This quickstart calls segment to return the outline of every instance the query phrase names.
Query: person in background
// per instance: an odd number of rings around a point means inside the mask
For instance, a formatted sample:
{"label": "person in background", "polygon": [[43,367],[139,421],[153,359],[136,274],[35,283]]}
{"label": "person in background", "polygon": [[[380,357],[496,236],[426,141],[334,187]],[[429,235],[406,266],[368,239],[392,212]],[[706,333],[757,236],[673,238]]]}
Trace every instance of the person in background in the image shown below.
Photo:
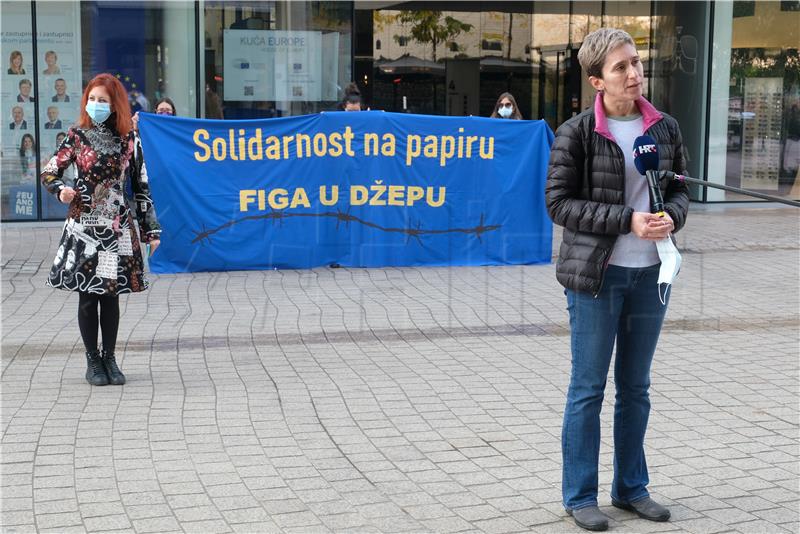
{"label": "person in background", "polygon": [[564,227],[556,269],[557,280],[564,286],[571,329],[571,372],[562,429],[562,503],[577,525],[588,530],[607,530],[608,518],[598,509],[598,466],[601,437],[600,415],[612,353],[616,344],[614,375],[616,391],[613,437],[614,458],[611,504],[651,521],[668,521],[671,511],[651,498],[644,443],[650,409],[649,393],[651,365],[667,307],[659,293],[660,257],[655,243],[684,227],[689,203],[688,189],[682,182],[667,180],[659,182],[666,210],[662,215],[651,213],[647,180],[640,175],[633,162],[633,148],[636,138],[646,133],[658,144],[659,169],[684,174],[686,163],[678,121],[659,111],[642,96],[643,66],[632,37],[622,29],[602,28],[587,35],[577,57],[597,95],[593,107],[563,123],[556,132],[551,151],[546,188],[547,211],[554,223]]}
{"label": "person in background", "polygon": [[[176,116],[176,108],[173,101],[169,97],[164,97],[156,102],[154,113],[161,115],[165,115]],[[132,120],[134,130],[138,133],[138,129],[139,111],[133,115]]]}
{"label": "person in background", "polygon": [[48,106],[47,111],[48,122],[44,126],[45,129],[55,129],[60,130],[62,127],[62,121],[58,118],[59,114],[59,110],[57,106]]}
{"label": "person in background", "polygon": [[[141,136],[138,127],[139,111],[132,116],[132,123],[135,134],[134,141],[134,149],[138,166],[139,164],[138,173],[143,181],[148,182],[149,180],[147,173],[147,169],[145,164]],[[169,97],[164,97],[156,102],[155,109],[155,114],[174,116],[176,115],[176,108],[173,101]],[[135,194],[132,188],[132,182],[128,180],[125,191],[128,202],[135,202]]]}
{"label": "person in background", "polygon": [[516,101],[511,93],[503,92],[499,97],[495,105],[493,112],[490,117],[495,118],[522,120],[522,116],[517,105]]}
{"label": "person in background", "polygon": [[351,82],[344,90],[342,101],[338,104],[337,109],[343,111],[361,111],[363,108],[361,94],[360,90],[355,82]]}
{"label": "person in background", "polygon": [[9,67],[7,71],[7,75],[25,75],[26,73],[23,67],[23,58],[22,54],[19,50],[15,50],[10,53],[9,62]]}
{"label": "person in background", "polygon": [[24,178],[35,178],[36,174],[36,150],[34,136],[26,132],[22,137],[19,150],[19,154],[21,159],[22,171]]}
{"label": "person in background", "polygon": [[16,130],[27,130],[27,122],[24,118],[24,111],[22,106],[16,105],[12,109],[12,113],[13,121],[9,125],[9,129]]}
{"label": "person in background", "polygon": [[66,94],[66,81],[62,78],[57,78],[54,83],[54,87],[56,94],[52,98],[52,102],[70,102],[70,98],[68,94]]}
{"label": "person in background", "polygon": [[164,97],[157,101],[155,108],[155,113],[161,115],[167,115],[176,116],[176,109],[174,104],[172,100],[168,97]]}
{"label": "person in background", "polygon": [[210,119],[224,119],[223,109],[221,100],[217,93],[212,88],[208,82],[206,85],[205,106],[205,118]]}
{"label": "person in background", "polygon": [[[142,292],[150,285],[143,272],[142,242],[149,243],[153,251],[159,246],[161,232],[150,195],[149,185],[139,174],[140,164],[136,158],[128,97],[120,81],[111,74],[99,74],[90,81],[83,93],[79,118],[41,174],[42,185],[63,203],[69,204],[68,216],[47,281],[49,286],[79,293],[78,324],[86,351],[87,367],[85,378],[91,385],[124,384],[126,380],[115,359],[115,348],[120,316],[118,296],[124,293]],[[140,236],[136,234],[130,209],[124,198],[124,185],[127,178],[132,182],[136,200],[135,204]],[[68,186],[63,180],[64,172],[74,163],[78,170],[74,187]],[[102,332],[102,353],[98,348],[98,331]]]}
{"label": "person in background", "polygon": [[362,111],[362,103],[360,94],[350,93],[352,94],[347,95],[343,103],[343,111]]}
{"label": "person in background", "polygon": [[131,109],[134,114],[139,111],[148,111],[150,108],[149,101],[144,94],[139,91],[134,89],[129,94],[129,102]]}
{"label": "person in background", "polygon": [[31,97],[32,82],[26,78],[21,80],[18,85],[19,93],[16,99],[18,103],[32,103],[36,101],[32,95]]}
{"label": "person in background", "polygon": [[60,74],[60,68],[57,64],[57,56],[56,51],[50,50],[45,53],[44,58],[47,68],[41,72],[44,75],[56,75]]}

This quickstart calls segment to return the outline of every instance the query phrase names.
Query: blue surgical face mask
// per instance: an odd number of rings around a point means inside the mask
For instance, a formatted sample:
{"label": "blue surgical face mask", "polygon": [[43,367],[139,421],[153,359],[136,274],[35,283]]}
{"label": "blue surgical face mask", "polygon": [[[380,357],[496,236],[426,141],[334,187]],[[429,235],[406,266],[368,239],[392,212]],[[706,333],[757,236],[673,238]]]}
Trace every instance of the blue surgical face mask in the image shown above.
{"label": "blue surgical face mask", "polygon": [[511,107],[502,107],[502,106],[498,109],[498,113],[501,117],[505,118],[509,118],[512,114],[513,111]]}
{"label": "blue surgical face mask", "polygon": [[98,123],[103,123],[111,115],[110,104],[96,101],[88,101],[86,105],[85,110],[92,120]]}

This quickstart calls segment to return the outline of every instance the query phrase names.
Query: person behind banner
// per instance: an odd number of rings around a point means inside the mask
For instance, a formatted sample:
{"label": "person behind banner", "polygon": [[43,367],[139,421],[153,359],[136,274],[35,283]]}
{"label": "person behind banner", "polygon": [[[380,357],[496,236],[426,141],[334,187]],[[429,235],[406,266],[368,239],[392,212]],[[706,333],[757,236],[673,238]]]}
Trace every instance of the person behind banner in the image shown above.
{"label": "person behind banner", "polygon": [[174,103],[169,97],[164,97],[157,101],[155,108],[155,113],[161,115],[165,115],[176,116],[176,108]]}
{"label": "person behind banner", "polygon": [[362,111],[362,99],[360,90],[355,82],[352,82],[347,85],[343,91],[344,95],[341,102],[338,104],[337,109],[341,111]]}
{"label": "person behind banner", "polygon": [[[119,319],[119,294],[145,291],[149,284],[143,272],[142,242],[149,243],[153,252],[159,246],[161,232],[150,195],[149,185],[138,173],[140,167],[134,148],[134,138],[127,95],[120,81],[111,74],[99,74],[90,81],[82,95],[80,115],[76,126],[69,129],[66,137],[41,173],[41,181],[46,189],[69,207],[67,219],[47,282],[52,287],[79,293],[78,324],[86,351],[87,364],[86,379],[91,385],[124,384],[125,379],[116,362],[115,350]],[[136,197],[135,210],[141,236],[136,234],[130,209],[124,199],[124,182],[130,175]],[[74,187],[67,186],[63,180],[64,172],[74,163],[78,170]],[[98,328],[102,333],[102,354],[98,349]]]}
{"label": "person behind banner", "polygon": [[[165,115],[176,116],[176,108],[173,101],[169,97],[164,97],[156,102],[154,112],[160,115]],[[138,128],[139,112],[137,112],[132,116],[133,129],[138,133]]]}
{"label": "person behind banner", "polygon": [[655,245],[685,224],[689,200],[687,187],[678,181],[661,181],[666,214],[651,214],[647,182],[634,167],[632,151],[635,138],[645,133],[658,142],[659,168],[684,174],[686,164],[680,130],[675,119],[659,111],[642,96],[643,66],[631,35],[621,30],[602,27],[585,38],[577,56],[597,94],[593,106],[559,126],[552,146],[546,188],[546,204],[551,219],[564,228],[556,269],[557,280],[565,287],[571,330],[572,367],[562,429],[563,505],[579,526],[591,530],[607,530],[608,519],[598,508],[598,465],[603,394],[615,342],[614,476],[611,488],[611,504],[653,521],[667,521],[671,512],[650,498],[644,440],[649,411],[650,368],[666,309],[658,294],[659,258]]}
{"label": "person behind banner", "polygon": [[7,70],[7,75],[24,75],[27,73],[23,67],[23,55],[19,50],[15,50],[10,53],[9,62],[9,67]]}
{"label": "person behind banner", "polygon": [[[132,123],[135,134],[134,148],[136,156],[136,160],[139,165],[139,173],[143,180],[149,182],[146,165],[145,164],[140,132],[138,128],[139,112],[136,112],[132,118]],[[172,100],[166,96],[156,102],[155,109],[155,113],[159,115],[163,115],[176,116],[176,108]],[[126,198],[130,201],[135,202],[135,195],[132,186],[132,182],[129,180],[126,185]]]}
{"label": "person behind banner", "polygon": [[362,111],[362,105],[361,96],[358,94],[348,94],[342,104],[344,111]]}
{"label": "person behind banner", "polygon": [[222,102],[218,94],[214,91],[209,83],[206,83],[205,100],[205,119],[224,119],[224,115]]}
{"label": "person behind banner", "polygon": [[521,120],[523,119],[515,99],[511,93],[504,92],[499,97],[495,105],[493,112],[490,117],[495,118]]}

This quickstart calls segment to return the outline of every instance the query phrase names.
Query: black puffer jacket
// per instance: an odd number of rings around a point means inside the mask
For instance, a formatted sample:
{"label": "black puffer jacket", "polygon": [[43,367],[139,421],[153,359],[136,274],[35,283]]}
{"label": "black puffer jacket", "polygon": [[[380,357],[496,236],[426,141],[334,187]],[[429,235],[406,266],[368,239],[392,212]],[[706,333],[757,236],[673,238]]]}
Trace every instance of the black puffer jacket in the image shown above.
{"label": "black puffer jacket", "polygon": [[[625,178],[625,165],[623,152],[616,143],[595,131],[595,110],[591,108],[562,124],[557,130],[551,151],[546,189],[546,201],[549,214],[554,223],[564,227],[563,236],[556,268],[557,279],[564,287],[597,295],[601,288],[604,272],[618,235],[630,233],[633,209],[624,204]],[[674,118],[662,113],[663,117],[644,132],[655,139],[658,145],[659,170],[669,170],[681,174],[685,173],[685,159],[679,127]],[[673,220],[676,232],[685,224],[689,202],[688,189],[683,182],[664,179],[660,184],[666,211]]]}

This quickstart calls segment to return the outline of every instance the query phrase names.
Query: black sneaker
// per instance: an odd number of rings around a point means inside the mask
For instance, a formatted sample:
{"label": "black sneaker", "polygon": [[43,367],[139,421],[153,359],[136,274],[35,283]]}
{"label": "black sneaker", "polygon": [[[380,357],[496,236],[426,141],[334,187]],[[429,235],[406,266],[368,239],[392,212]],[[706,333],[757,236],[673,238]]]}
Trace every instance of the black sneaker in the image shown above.
{"label": "black sneaker", "polygon": [[629,503],[625,503],[612,499],[612,505],[618,508],[635,512],[641,518],[651,521],[662,522],[669,520],[671,513],[666,507],[654,501],[648,496],[642,499]]}
{"label": "black sneaker", "polygon": [[87,365],[87,369],[85,377],[88,383],[95,386],[103,386],[109,383],[108,377],[105,370],[99,350],[86,351]]}
{"label": "black sneaker", "polygon": [[126,381],[124,374],[120,370],[116,362],[114,352],[110,353],[104,350],[102,353],[102,362],[108,377],[108,383],[115,385],[124,385]]}
{"label": "black sneaker", "polygon": [[600,511],[598,506],[594,505],[575,509],[566,509],[567,513],[574,518],[576,524],[581,528],[592,531],[604,531],[608,529],[608,517]]}

